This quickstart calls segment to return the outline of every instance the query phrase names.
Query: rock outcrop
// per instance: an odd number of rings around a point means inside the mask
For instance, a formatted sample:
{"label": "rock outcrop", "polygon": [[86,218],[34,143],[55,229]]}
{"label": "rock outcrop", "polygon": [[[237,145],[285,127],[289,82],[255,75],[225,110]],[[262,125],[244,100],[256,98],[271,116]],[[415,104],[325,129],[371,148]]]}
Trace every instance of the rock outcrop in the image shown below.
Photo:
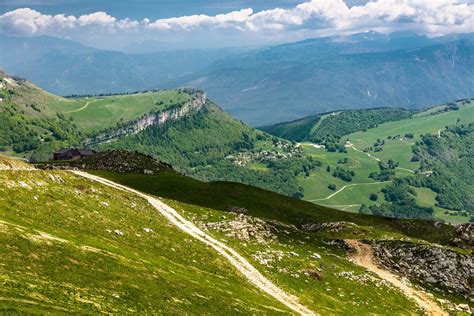
{"label": "rock outcrop", "polygon": [[406,242],[394,241],[386,241],[374,243],[374,253],[380,264],[397,273],[418,281],[429,287],[442,288],[452,293],[456,293],[474,302],[473,286],[474,288],[474,259],[472,255],[463,254],[452,250],[436,246],[416,244]]}
{"label": "rock outcrop", "polygon": [[157,160],[152,157],[135,152],[130,152],[122,150],[107,150],[109,151],[99,152],[92,156],[82,158],[77,160],[55,161],[36,164],[36,168],[43,169],[70,170],[70,169],[81,170],[101,170],[122,173],[134,173],[153,174],[160,171],[168,171],[173,170],[172,166],[161,161]]}
{"label": "rock outcrop", "polygon": [[455,233],[455,235],[452,241],[455,245],[461,246],[465,245],[474,246],[474,223],[468,223],[456,226]]}
{"label": "rock outcrop", "polygon": [[83,144],[87,147],[103,143],[109,143],[117,140],[125,136],[136,134],[152,126],[161,126],[168,121],[173,120],[177,120],[189,114],[202,109],[207,101],[206,93],[201,92],[197,92],[194,98],[190,101],[178,107],[174,107],[166,110],[147,114],[143,117],[131,122],[112,131],[103,133],[96,135],[92,138],[86,140]]}

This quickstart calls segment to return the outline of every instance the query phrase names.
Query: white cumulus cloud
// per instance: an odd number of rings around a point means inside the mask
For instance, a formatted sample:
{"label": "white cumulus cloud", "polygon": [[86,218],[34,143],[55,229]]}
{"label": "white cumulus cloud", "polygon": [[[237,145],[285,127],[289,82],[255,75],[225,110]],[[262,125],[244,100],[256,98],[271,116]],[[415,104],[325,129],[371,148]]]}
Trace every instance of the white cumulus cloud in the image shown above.
{"label": "white cumulus cloud", "polygon": [[96,12],[78,17],[61,14],[57,15],[46,15],[28,8],[19,9],[5,13],[0,16],[0,30],[7,34],[63,36],[73,30],[78,37],[83,32],[95,33],[121,31],[182,32],[191,32],[195,30],[218,29],[229,29],[257,33],[271,32],[318,31],[327,33],[354,32],[370,29],[384,29],[388,31],[400,29],[409,29],[430,34],[443,34],[459,32],[474,32],[474,0],[373,0],[362,5],[350,6],[343,0],[311,0],[287,9],[277,8],[256,12],[249,8],[213,16],[203,14],[152,20],[145,18],[140,21],[128,19],[118,19],[104,12]]}

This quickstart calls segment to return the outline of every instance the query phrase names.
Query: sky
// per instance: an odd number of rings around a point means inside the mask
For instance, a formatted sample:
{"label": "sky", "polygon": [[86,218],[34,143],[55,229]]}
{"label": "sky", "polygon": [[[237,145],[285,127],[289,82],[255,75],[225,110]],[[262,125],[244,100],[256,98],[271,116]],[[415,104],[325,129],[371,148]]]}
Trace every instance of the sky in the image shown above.
{"label": "sky", "polygon": [[163,49],[177,48],[248,46],[256,46],[301,40],[306,38],[356,33],[371,30],[387,33],[395,31],[411,31],[430,36],[474,32],[474,0],[288,0],[136,0],[132,1],[118,0],[0,0],[0,33],[18,36],[35,36],[46,35],[74,40],[90,46],[111,49],[126,49],[138,43],[151,43]]}

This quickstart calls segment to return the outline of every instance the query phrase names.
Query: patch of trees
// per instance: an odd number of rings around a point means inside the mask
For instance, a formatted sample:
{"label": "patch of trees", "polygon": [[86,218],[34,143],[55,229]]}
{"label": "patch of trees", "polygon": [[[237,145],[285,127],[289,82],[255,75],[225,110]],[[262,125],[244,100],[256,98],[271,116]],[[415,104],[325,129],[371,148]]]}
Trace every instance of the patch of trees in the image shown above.
{"label": "patch of trees", "polygon": [[367,214],[371,214],[380,216],[402,218],[417,218],[428,219],[433,217],[433,208],[421,206],[417,204],[415,198],[417,194],[415,190],[411,188],[408,182],[404,179],[397,179],[392,184],[381,190],[384,195],[386,202],[379,205],[370,205],[372,206],[362,205],[358,213]]}
{"label": "patch of trees", "polygon": [[343,136],[354,132],[361,131],[376,127],[378,125],[386,122],[395,121],[411,117],[416,112],[398,108],[376,108],[374,109],[364,109],[343,111],[334,115],[329,115],[324,118],[316,129],[311,132],[313,133],[307,136],[310,141],[323,139],[325,137],[331,136],[339,139]]}
{"label": "patch of trees", "polygon": [[374,172],[370,173],[369,178],[379,181],[385,181],[392,180],[395,176],[395,168],[398,167],[399,163],[395,162],[391,159],[389,159],[387,163],[379,162],[378,163],[378,167],[379,165],[380,172]]}
{"label": "patch of trees", "polygon": [[337,166],[332,175],[334,177],[340,178],[342,180],[347,182],[351,182],[353,177],[355,176],[355,172],[352,170],[348,170]]}
{"label": "patch of trees", "polygon": [[418,157],[421,163],[421,172],[414,177],[411,177],[412,185],[429,188],[437,193],[436,200],[437,204],[441,207],[453,210],[474,210],[474,181],[474,156],[471,149],[474,148],[474,122],[467,125],[463,124],[459,124],[449,127],[442,133],[441,137],[430,135],[424,135],[421,141],[414,146],[414,156]]}

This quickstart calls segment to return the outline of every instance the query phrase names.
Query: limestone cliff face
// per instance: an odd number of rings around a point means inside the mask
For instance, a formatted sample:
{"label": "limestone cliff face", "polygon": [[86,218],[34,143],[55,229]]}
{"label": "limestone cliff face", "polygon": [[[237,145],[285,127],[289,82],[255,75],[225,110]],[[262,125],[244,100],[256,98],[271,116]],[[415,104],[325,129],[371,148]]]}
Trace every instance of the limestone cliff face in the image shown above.
{"label": "limestone cliff face", "polygon": [[178,120],[187,115],[201,110],[207,101],[207,98],[205,93],[198,92],[194,98],[179,108],[174,108],[158,112],[150,113],[143,117],[131,122],[112,131],[99,134],[85,141],[84,146],[91,146],[103,143],[109,143],[117,140],[125,136],[136,134],[152,126],[161,126],[168,121]]}

